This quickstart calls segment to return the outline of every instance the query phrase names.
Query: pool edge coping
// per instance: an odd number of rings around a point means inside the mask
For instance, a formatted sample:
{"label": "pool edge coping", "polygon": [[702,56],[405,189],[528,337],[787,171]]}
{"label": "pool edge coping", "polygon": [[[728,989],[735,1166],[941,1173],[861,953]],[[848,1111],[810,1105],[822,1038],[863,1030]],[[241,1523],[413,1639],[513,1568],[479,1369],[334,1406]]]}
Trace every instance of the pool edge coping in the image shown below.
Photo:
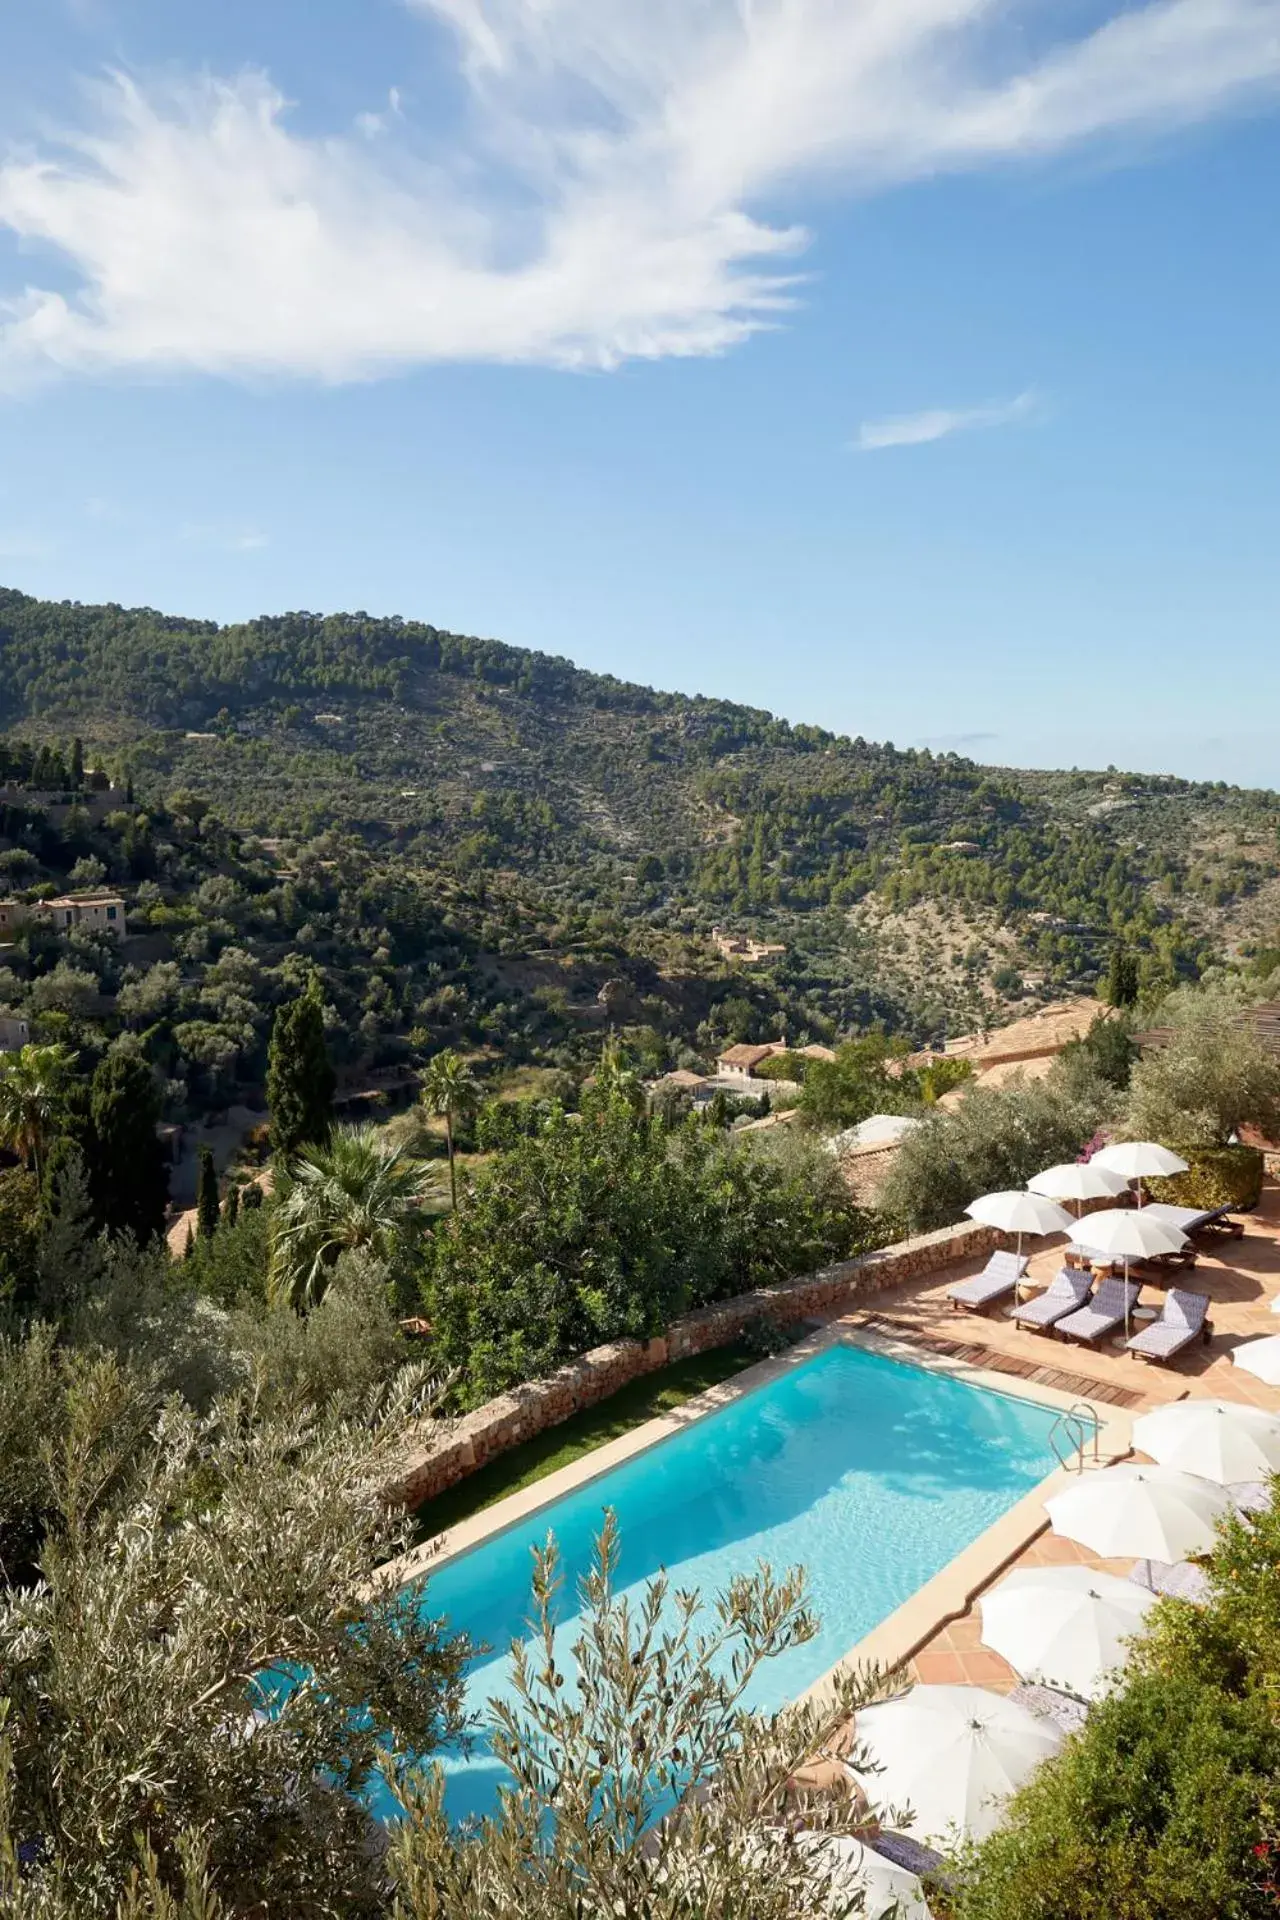
{"label": "pool edge coping", "polygon": [[[1099,1419],[1099,1447],[1107,1464],[1130,1452],[1133,1412],[977,1365],[862,1324],[864,1309],[831,1321],[779,1355],[761,1361],[499,1501],[383,1566],[370,1584],[371,1590],[405,1586],[432,1574],[654,1446],[789,1373],[835,1345],[853,1345],[1014,1398],[1062,1410],[1088,1404]],[[1057,1467],[798,1696],[814,1698],[850,1663],[899,1667],[946,1623],[966,1611],[974,1596],[1049,1525],[1043,1502],[1076,1476]]]}

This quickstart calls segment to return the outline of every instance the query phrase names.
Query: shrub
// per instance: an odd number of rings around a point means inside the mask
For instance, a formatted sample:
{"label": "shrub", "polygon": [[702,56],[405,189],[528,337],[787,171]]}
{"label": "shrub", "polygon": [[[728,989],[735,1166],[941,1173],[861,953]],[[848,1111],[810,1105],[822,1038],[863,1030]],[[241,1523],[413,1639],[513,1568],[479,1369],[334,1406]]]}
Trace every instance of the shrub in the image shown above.
{"label": "shrub", "polygon": [[1263,1154],[1259,1150],[1244,1146],[1213,1148],[1186,1148],[1183,1154],[1190,1164],[1188,1173],[1144,1182],[1144,1189],[1150,1198],[1180,1206],[1210,1209],[1225,1206],[1248,1210],[1257,1206],[1260,1200],[1265,1167]]}
{"label": "shrub", "polygon": [[1251,1519],[1229,1518],[1208,1563],[1211,1596],[1204,1606],[1165,1600],[1151,1613],[1122,1690],[1092,1709],[1084,1730],[1012,1801],[1006,1825],[964,1861],[954,1920],[1259,1920],[1276,1912],[1274,1811],[1280,1744],[1273,1707],[1280,1675],[1280,1514],[1274,1496],[1269,1509]]}
{"label": "shrub", "polygon": [[1276,1910],[1259,1888],[1254,1847],[1260,1843],[1262,1810],[1278,1755],[1275,1731],[1261,1697],[1237,1698],[1184,1672],[1167,1677],[1141,1673],[1118,1695],[1095,1706],[1082,1733],[1016,1797],[1007,1824],[970,1860],[956,1920],[1143,1920],[1247,1920]]}
{"label": "shrub", "polygon": [[812,1060],[805,1073],[801,1109],[808,1123],[827,1132],[851,1127],[876,1112],[898,1112],[911,1101],[911,1090],[887,1070],[895,1052],[883,1035],[873,1034],[839,1047],[834,1061]]}
{"label": "shrub", "polygon": [[778,1080],[800,1083],[804,1082],[807,1070],[812,1063],[804,1054],[788,1051],[770,1057],[762,1062],[754,1069],[755,1077],[767,1080]]}
{"label": "shrub", "polygon": [[1067,1070],[1076,1060],[1120,1091],[1128,1088],[1138,1051],[1133,1041],[1131,1022],[1124,1014],[1109,1016],[1099,1012],[1084,1036],[1067,1044],[1058,1059]]}
{"label": "shrub", "polygon": [[262,1303],[265,1299],[269,1244],[269,1213],[260,1206],[242,1205],[234,1223],[223,1221],[217,1233],[196,1239],[190,1261],[186,1263],[184,1279],[221,1308],[229,1309],[248,1302]]}
{"label": "shrub", "polygon": [[982,1193],[1021,1187],[1036,1171],[1076,1156],[1106,1110],[1105,1092],[1092,1077],[1081,1081],[1073,1074],[1032,1083],[1016,1079],[1004,1089],[973,1088],[955,1112],[932,1110],[902,1142],[876,1198],[879,1211],[902,1228],[924,1232],[953,1223],[972,1200]]}
{"label": "shrub", "polygon": [[580,1121],[554,1108],[540,1136],[523,1139],[476,1177],[457,1212],[434,1234],[425,1297],[439,1360],[461,1374],[460,1396],[470,1404],[553,1367],[602,1341],[653,1336],[682,1312],[822,1265],[851,1251],[864,1228],[830,1159],[806,1140],[758,1146],[726,1140],[714,1129],[692,1120],[672,1131],[659,1119],[637,1111],[621,1078],[606,1067],[584,1100]]}

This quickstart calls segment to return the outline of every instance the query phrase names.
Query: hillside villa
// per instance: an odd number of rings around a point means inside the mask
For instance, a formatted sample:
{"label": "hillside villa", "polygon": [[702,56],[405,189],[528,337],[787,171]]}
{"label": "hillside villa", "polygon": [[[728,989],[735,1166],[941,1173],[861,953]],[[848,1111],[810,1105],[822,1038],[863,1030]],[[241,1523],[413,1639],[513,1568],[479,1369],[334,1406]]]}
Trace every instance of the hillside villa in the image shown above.
{"label": "hillside villa", "polygon": [[0,940],[10,940],[19,927],[30,922],[44,920],[60,933],[82,928],[121,939],[126,931],[126,910],[123,898],[113,891],[76,892],[45,901],[25,902],[12,899],[0,900]]}

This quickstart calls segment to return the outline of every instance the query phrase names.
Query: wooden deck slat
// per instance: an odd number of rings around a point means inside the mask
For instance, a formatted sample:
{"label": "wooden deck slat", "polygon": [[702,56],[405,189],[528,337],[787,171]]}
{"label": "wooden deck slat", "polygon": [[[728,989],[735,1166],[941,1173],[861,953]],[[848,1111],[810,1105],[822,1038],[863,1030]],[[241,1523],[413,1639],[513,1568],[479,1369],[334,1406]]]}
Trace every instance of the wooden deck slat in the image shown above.
{"label": "wooden deck slat", "polygon": [[1019,1356],[1008,1355],[972,1342],[962,1342],[927,1333],[912,1325],[885,1315],[868,1315],[863,1323],[872,1330],[921,1345],[943,1356],[987,1370],[1029,1380],[1056,1390],[1126,1408],[1144,1405],[1144,1396],[1117,1385]]}

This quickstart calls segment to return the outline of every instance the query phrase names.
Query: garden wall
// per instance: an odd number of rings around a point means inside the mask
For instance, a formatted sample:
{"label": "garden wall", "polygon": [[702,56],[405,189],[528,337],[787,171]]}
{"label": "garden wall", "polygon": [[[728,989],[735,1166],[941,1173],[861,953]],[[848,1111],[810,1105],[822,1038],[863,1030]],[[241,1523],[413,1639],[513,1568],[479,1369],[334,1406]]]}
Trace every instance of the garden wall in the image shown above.
{"label": "garden wall", "polygon": [[627,1341],[597,1348],[549,1377],[524,1384],[451,1423],[409,1458],[395,1497],[415,1508],[508,1450],[609,1397],[633,1379],[679,1360],[733,1343],[748,1326],[766,1317],[782,1324],[815,1316],[831,1317],[869,1295],[993,1250],[1006,1238],[987,1226],[965,1223],[870,1252],[785,1283],[729,1299],[674,1322],[665,1335],[647,1342]]}

